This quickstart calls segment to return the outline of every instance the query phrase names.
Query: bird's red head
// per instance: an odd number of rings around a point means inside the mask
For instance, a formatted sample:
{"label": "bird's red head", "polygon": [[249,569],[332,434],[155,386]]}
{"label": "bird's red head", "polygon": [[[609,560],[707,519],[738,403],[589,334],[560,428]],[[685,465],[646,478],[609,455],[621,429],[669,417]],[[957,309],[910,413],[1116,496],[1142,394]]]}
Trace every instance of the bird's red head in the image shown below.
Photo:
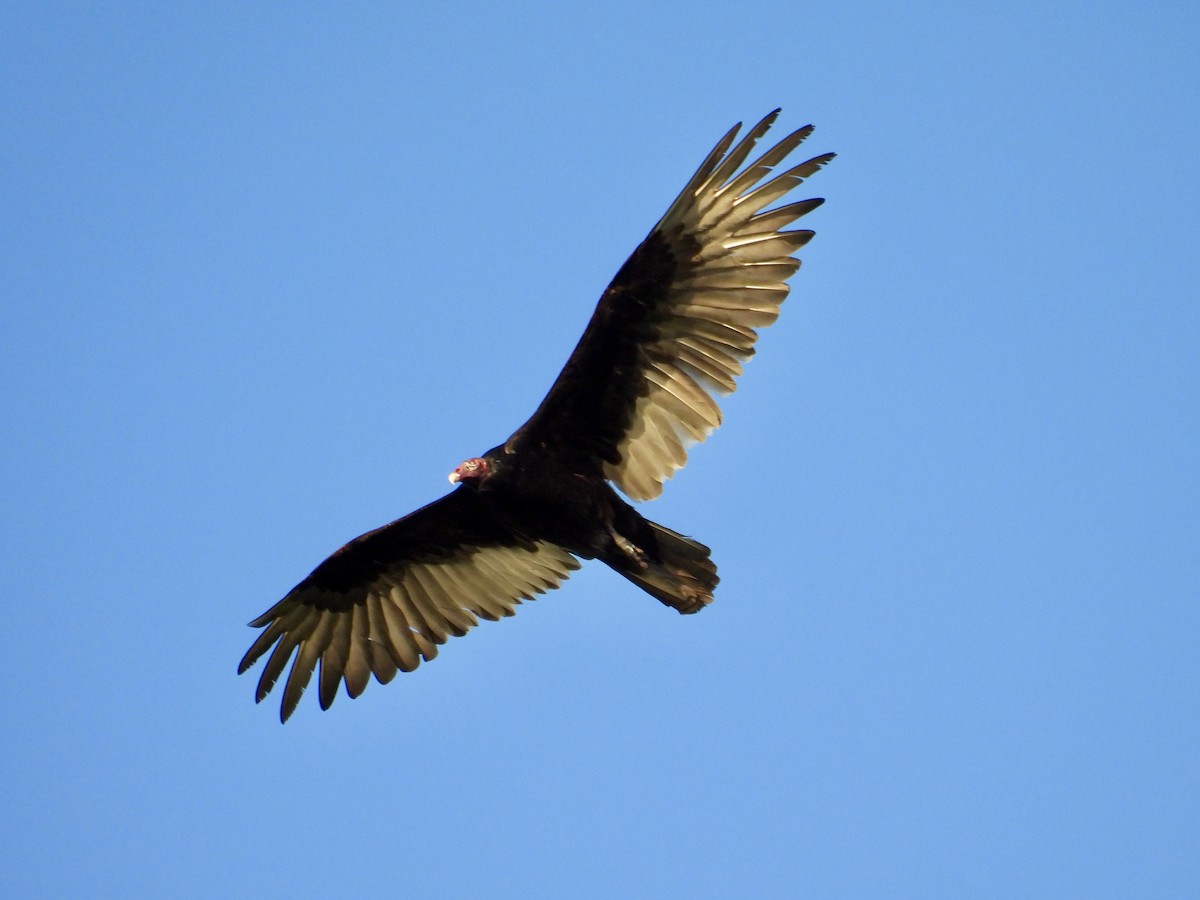
{"label": "bird's red head", "polygon": [[487,460],[482,458],[471,458],[458,465],[448,477],[451,484],[457,484],[461,482],[477,482],[489,475],[489,466]]}

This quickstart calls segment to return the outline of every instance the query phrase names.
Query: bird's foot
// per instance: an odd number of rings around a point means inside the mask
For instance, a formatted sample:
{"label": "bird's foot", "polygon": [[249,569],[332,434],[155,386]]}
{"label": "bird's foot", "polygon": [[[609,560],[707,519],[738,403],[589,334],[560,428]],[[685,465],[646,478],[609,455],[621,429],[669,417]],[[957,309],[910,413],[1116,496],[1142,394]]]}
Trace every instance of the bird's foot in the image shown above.
{"label": "bird's foot", "polygon": [[649,558],[646,553],[626,538],[610,527],[609,531],[616,545],[622,552],[636,563],[643,570],[649,568]]}

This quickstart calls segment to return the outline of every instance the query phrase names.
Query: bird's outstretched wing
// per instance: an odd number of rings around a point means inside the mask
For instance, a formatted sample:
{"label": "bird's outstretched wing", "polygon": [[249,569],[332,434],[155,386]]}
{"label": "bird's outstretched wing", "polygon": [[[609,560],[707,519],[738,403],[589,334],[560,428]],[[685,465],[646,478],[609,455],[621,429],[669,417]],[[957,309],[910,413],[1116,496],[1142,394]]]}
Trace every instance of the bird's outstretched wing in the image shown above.
{"label": "bird's outstretched wing", "polygon": [[744,169],[743,164],[779,113],[776,109],[734,145],[740,124],[722,138],[654,229],[629,258],[604,293],[581,340],[538,410],[506,445],[515,450],[524,440],[567,449],[590,460],[629,497],[639,501],[659,496],[664,481],[687,462],[686,446],[704,439],[722,421],[714,394],[731,393],[757,338],[756,329],[772,324],[788,291],[786,281],[801,264],[791,255],[811,239],[813,231],[784,229],[824,201],[817,198],[767,209],[834,157],[823,153],[775,175],[773,171],[812,131],[811,125],[793,132]]}
{"label": "bird's outstretched wing", "polygon": [[412,671],[423,660],[432,660],[449,636],[462,636],[482,618],[493,620],[514,614],[517,603],[558,586],[579,564],[568,551],[550,542],[523,540],[493,516],[472,489],[461,488],[401,519],[356,538],[330,556],[282,600],[249,625],[264,629],[239,663],[239,675],[270,651],[258,684],[256,702],[265,699],[294,656],[282,699],[281,720],[288,720],[319,662],[319,704],[326,710],[332,702],[343,679],[349,696],[356,697],[364,690],[372,673],[379,682],[388,683],[398,671]]}

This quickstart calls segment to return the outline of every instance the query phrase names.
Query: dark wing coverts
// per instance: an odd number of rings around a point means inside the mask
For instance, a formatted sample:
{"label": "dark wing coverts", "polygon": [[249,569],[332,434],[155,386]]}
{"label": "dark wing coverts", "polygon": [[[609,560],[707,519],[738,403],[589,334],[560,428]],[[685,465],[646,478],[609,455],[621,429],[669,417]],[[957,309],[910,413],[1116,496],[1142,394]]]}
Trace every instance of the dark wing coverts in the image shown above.
{"label": "dark wing coverts", "polygon": [[513,450],[526,440],[568,446],[593,458],[606,476],[635,501],[658,497],[664,481],[687,461],[686,445],[702,440],[721,423],[721,412],[712,394],[731,393],[757,338],[756,329],[773,323],[788,292],[787,280],[801,263],[790,255],[810,241],[813,231],[782,229],[824,202],[817,198],[763,211],[834,157],[828,153],[796,165],[760,184],[812,131],[811,125],[792,133],[739,173],[739,169],[780,112],[776,109],[734,145],[739,125],[725,135],[647,238],[623,266],[602,297],[584,335],[538,411],[508,442]]}
{"label": "dark wing coverts", "polygon": [[256,693],[257,702],[265,698],[296,653],[284,690],[280,719],[287,721],[320,661],[319,696],[321,708],[328,709],[342,679],[352,699],[364,690],[372,673],[382,683],[388,683],[398,671],[413,671],[422,660],[432,660],[449,636],[462,636],[482,618],[493,620],[514,614],[517,603],[558,586],[579,563],[562,547],[543,541],[521,541],[492,515],[473,490],[463,487],[405,517],[355,539],[328,558],[282,600],[249,625],[264,629],[239,664],[239,675],[270,650]]}

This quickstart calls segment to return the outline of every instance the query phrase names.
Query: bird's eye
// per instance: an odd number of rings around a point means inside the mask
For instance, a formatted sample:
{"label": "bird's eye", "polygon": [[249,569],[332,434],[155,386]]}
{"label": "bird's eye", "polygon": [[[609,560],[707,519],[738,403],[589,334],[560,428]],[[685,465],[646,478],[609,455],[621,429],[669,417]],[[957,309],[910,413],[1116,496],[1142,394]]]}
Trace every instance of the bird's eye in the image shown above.
{"label": "bird's eye", "polygon": [[476,470],[480,464],[474,460],[470,460],[465,463],[465,468],[472,471]]}

